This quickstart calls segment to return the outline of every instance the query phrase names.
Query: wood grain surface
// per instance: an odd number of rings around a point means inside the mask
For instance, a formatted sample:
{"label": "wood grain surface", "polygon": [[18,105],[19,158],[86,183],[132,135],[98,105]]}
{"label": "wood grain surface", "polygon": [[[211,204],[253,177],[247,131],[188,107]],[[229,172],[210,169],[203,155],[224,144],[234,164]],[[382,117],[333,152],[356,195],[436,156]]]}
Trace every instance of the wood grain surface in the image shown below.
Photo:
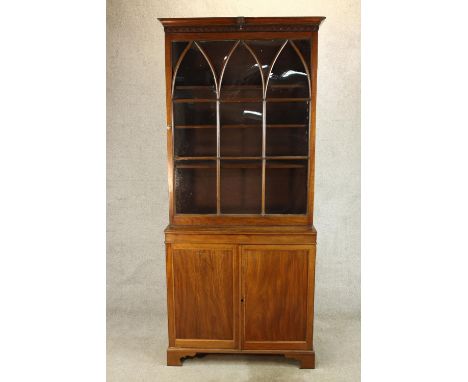
{"label": "wood grain surface", "polygon": [[279,246],[245,246],[242,250],[242,284],[244,292],[244,299],[243,303],[244,319],[243,347],[248,349],[261,348],[295,348],[304,349],[306,345],[307,305],[307,294],[309,250],[301,247]]}
{"label": "wood grain surface", "polygon": [[172,251],[174,294],[175,326],[176,345],[178,344],[203,346],[203,342],[210,347],[216,346],[231,347],[235,345],[236,339],[237,308],[238,302],[235,298],[238,287],[237,250],[232,246],[175,245]]}

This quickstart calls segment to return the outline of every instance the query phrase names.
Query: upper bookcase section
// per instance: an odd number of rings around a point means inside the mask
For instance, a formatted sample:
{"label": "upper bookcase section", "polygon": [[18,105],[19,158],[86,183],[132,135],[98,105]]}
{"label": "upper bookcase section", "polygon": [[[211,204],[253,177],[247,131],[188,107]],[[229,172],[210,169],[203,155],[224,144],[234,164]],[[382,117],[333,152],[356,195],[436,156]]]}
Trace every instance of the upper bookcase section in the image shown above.
{"label": "upper bookcase section", "polygon": [[318,31],[320,25],[326,17],[213,17],[211,18],[158,18],[162,24],[166,33],[193,33],[234,32],[242,31],[247,32],[309,32]]}

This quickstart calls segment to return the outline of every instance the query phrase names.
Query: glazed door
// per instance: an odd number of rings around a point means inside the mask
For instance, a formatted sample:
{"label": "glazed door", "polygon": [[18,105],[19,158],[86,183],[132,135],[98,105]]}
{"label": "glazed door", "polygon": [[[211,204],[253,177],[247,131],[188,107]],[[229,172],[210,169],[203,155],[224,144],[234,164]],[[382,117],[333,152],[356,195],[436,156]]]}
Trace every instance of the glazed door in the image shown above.
{"label": "glazed door", "polygon": [[301,350],[312,349],[313,299],[315,255],[315,247],[300,245],[249,245],[242,247],[242,270],[241,274],[242,282],[242,348],[252,350],[296,349]]}
{"label": "glazed door", "polygon": [[310,72],[311,40],[305,39],[234,40],[173,41],[171,45],[172,79],[171,87],[172,127],[173,135],[169,151],[173,161],[173,205],[177,224],[191,224],[203,215],[213,218],[224,218],[237,219],[248,216],[271,219],[286,214],[305,219],[308,212],[307,202],[310,160],[310,147],[311,81]]}
{"label": "glazed door", "polygon": [[174,244],[168,248],[168,294],[169,306],[168,310],[170,326],[170,346],[181,347],[211,348],[226,349],[239,347],[238,334],[239,299],[239,279],[238,256],[237,247],[232,245]]}

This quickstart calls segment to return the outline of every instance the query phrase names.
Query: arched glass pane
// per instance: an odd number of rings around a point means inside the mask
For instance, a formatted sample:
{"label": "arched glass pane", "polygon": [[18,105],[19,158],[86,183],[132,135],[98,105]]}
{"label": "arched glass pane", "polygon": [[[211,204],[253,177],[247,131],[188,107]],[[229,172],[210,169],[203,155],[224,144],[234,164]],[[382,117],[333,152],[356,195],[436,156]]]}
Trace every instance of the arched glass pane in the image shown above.
{"label": "arched glass pane", "polygon": [[201,41],[197,43],[201,46],[201,47],[208,57],[214,68],[217,78],[219,78],[221,74],[222,68],[227,60],[229,53],[233,47],[236,41]]}
{"label": "arched glass pane", "polygon": [[296,46],[300,51],[308,67],[309,68],[310,68],[311,50],[311,41],[309,40],[292,40]]}
{"label": "arched glass pane", "polygon": [[178,60],[179,62],[180,57],[185,49],[188,45],[190,41],[178,41],[172,43],[172,70],[174,71],[176,67]]}
{"label": "arched glass pane", "polygon": [[272,63],[277,53],[283,44],[284,44],[285,40],[253,40],[246,42],[255,54],[260,62],[261,66],[264,75],[265,81],[268,76],[269,71]]}
{"label": "arched glass pane", "polygon": [[195,43],[192,43],[190,47],[182,59],[175,75],[175,82],[174,86],[173,99],[196,98],[216,98],[216,91],[214,75],[207,61]]}
{"label": "arched glass pane", "polygon": [[252,55],[244,45],[240,43],[229,58],[220,84],[221,88],[220,94],[222,99],[231,98],[256,98],[261,101],[262,97],[262,78],[259,66]]}
{"label": "arched glass pane", "polygon": [[289,41],[283,49],[274,64],[271,71],[267,88],[267,97],[274,98],[309,98],[309,85],[307,72],[298,54]]}

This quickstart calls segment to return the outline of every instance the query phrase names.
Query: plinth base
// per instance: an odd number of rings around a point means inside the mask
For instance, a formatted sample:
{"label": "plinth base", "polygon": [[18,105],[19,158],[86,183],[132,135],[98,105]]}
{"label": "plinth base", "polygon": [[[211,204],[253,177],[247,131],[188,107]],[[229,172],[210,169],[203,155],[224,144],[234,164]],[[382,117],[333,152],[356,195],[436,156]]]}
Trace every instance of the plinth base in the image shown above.
{"label": "plinth base", "polygon": [[313,350],[309,351],[273,350],[248,350],[226,349],[212,349],[190,348],[167,348],[167,366],[182,366],[182,359],[184,358],[197,356],[201,354],[211,353],[216,354],[270,354],[283,355],[287,358],[296,359],[299,363],[301,369],[315,369],[315,353]]}

